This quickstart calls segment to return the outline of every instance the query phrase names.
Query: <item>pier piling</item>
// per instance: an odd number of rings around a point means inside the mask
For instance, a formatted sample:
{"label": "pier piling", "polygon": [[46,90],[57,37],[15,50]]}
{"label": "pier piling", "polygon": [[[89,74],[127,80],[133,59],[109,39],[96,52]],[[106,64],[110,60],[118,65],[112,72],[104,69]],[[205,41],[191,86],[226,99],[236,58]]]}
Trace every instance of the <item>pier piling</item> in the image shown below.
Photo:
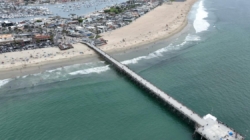
{"label": "pier piling", "polygon": [[224,124],[218,121],[216,117],[215,117],[210,114],[208,114],[203,117],[201,117],[193,111],[182,104],[149,82],[134,72],[126,66],[122,64],[92,44],[91,44],[87,42],[81,42],[86,45],[97,53],[102,57],[108,62],[112,64],[117,70],[127,76],[138,85],[142,88],[148,90],[150,94],[153,94],[157,99],[161,99],[166,105],[168,105],[173,112],[177,112],[182,115],[179,116],[184,116],[183,119],[188,121],[189,122],[193,122],[195,127],[195,133],[193,134],[198,133],[201,137],[201,139],[206,138],[204,139],[211,140],[244,140],[243,136],[236,132],[231,128]]}

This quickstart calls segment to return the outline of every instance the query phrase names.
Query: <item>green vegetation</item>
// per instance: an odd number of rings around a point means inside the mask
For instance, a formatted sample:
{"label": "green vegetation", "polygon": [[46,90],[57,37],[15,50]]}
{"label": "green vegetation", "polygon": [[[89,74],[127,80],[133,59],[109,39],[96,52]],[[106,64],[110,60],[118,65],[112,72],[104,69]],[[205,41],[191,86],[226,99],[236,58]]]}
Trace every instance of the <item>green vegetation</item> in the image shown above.
{"label": "green vegetation", "polygon": [[90,39],[96,39],[101,37],[103,37],[97,34],[95,37],[95,38],[93,37],[95,36],[91,36],[89,37]]}
{"label": "green vegetation", "polygon": [[118,14],[122,13],[126,10],[132,9],[136,7],[136,5],[135,4],[131,4],[129,5],[128,5],[125,7],[114,6],[109,9],[104,10],[104,13],[114,14]]}
{"label": "green vegetation", "polygon": [[175,0],[169,0],[172,5],[172,2],[175,1]]}
{"label": "green vegetation", "polygon": [[104,13],[113,13],[118,14],[124,12],[124,10],[117,6],[116,7],[112,7],[109,9],[104,10]]}
{"label": "green vegetation", "polygon": [[80,23],[84,22],[83,21],[83,19],[79,18],[78,21]]}
{"label": "green vegetation", "polygon": [[96,39],[102,37],[100,35],[96,35]]}
{"label": "green vegetation", "polygon": [[42,20],[36,20],[36,22],[42,22]]}

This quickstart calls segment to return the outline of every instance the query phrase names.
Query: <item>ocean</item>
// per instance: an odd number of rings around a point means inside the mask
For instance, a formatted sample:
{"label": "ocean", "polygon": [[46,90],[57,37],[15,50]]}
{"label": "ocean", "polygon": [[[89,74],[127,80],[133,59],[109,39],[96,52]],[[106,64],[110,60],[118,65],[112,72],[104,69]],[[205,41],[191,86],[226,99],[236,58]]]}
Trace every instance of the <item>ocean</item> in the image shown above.
{"label": "ocean", "polygon": [[[113,67],[101,60],[84,64],[77,64],[50,70],[40,73],[18,77],[11,79],[0,80],[0,139],[13,140],[42,140],[46,139],[61,140],[77,140],[81,139],[88,140],[118,140],[192,140],[193,129],[185,120],[174,114],[147,93],[134,84],[124,76],[116,72]],[[209,113],[215,116],[221,121],[225,123],[250,140],[249,130],[250,126],[250,67],[249,63],[250,55],[250,1],[242,0],[201,0],[194,5],[188,16],[189,23],[183,31],[171,38],[147,45],[141,50],[111,55],[128,66],[137,73],[197,113],[203,116]]]}

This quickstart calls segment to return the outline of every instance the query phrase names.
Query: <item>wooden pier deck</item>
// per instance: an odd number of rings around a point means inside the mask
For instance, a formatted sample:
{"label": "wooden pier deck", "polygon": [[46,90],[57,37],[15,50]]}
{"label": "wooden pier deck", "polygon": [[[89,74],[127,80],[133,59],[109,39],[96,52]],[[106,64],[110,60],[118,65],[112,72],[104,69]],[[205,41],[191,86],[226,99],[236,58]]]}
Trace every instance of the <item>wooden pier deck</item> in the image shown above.
{"label": "wooden pier deck", "polygon": [[213,116],[209,114],[203,117],[201,117],[193,111],[182,104],[161,90],[131,70],[126,66],[122,64],[103,51],[92,44],[87,42],[81,42],[86,45],[97,53],[104,58],[104,59],[112,64],[121,72],[125,74],[138,84],[147,89],[156,96],[179,112],[184,116],[195,123],[195,132],[199,133],[202,137],[208,140],[244,140],[244,137],[231,128],[220,122]]}

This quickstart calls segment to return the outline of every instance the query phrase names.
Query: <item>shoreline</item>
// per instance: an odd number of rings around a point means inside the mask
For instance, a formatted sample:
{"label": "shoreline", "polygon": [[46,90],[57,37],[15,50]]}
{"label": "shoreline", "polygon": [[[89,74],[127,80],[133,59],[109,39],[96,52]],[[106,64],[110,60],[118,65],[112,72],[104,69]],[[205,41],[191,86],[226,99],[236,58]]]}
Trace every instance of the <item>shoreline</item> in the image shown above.
{"label": "shoreline", "polygon": [[[146,14],[129,25],[115,30],[111,32],[108,32],[101,34],[102,38],[109,40],[108,44],[100,47],[102,49],[107,52],[112,54],[121,53],[125,51],[129,51],[133,49],[142,48],[147,44],[153,43],[161,40],[170,38],[183,30],[187,26],[188,22],[187,16],[193,5],[197,0],[188,0],[184,2],[173,2],[173,4],[167,4],[165,3]],[[61,56],[52,56],[52,58],[41,59],[35,60],[29,64],[24,64],[21,62],[18,64],[12,64],[8,67],[0,67],[0,79],[13,78],[18,76],[22,76],[42,72],[47,70],[75,64],[81,64],[89,62],[94,62],[99,60],[99,57],[91,50],[84,45],[79,43],[74,44],[74,49],[67,50],[62,52]],[[168,14],[167,18],[172,18],[168,22],[168,27],[167,31],[162,25],[166,26],[165,23],[161,23],[160,27],[158,22],[151,21],[157,25],[150,30],[143,30],[148,25],[141,25],[141,23],[151,19],[156,14],[165,17],[167,15],[161,14],[157,14],[159,11],[163,10],[171,13],[171,10],[176,11],[178,8],[180,13],[174,15]],[[16,52],[16,53],[20,53],[27,52],[23,55],[29,56],[32,52],[54,52],[54,54],[58,54],[58,50],[55,48],[46,48],[44,49],[32,50],[28,51]],[[126,42],[121,42],[124,38],[129,36],[130,32],[128,30],[135,32],[131,37],[132,38],[126,38]],[[150,31],[151,37],[142,33],[148,33]],[[9,56],[16,56],[13,51]],[[136,40],[138,34],[140,37],[140,41]],[[0,54],[0,58],[6,55],[7,54]],[[166,9],[167,7],[173,8],[167,11]],[[135,31],[135,28],[139,25],[140,27],[136,28],[139,31]],[[182,17],[177,17],[181,13]],[[183,14],[182,8],[184,8],[184,12]],[[84,52],[84,54],[80,54],[80,52]]]}

